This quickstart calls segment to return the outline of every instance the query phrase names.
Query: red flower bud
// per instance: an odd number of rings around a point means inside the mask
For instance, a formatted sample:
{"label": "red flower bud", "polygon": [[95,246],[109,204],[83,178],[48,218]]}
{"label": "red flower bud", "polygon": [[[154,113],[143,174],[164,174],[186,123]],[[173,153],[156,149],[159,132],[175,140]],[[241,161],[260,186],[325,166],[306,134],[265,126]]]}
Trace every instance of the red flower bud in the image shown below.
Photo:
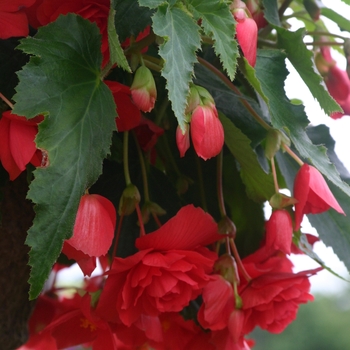
{"label": "red flower bud", "polygon": [[269,219],[266,224],[266,246],[274,249],[275,250],[279,250],[286,254],[290,254],[291,252],[292,236],[293,232],[292,221],[288,211],[282,209],[274,211]]}
{"label": "red flower bud", "polygon": [[224,132],[223,127],[218,117],[218,113],[214,104],[209,105],[204,105],[206,106],[199,105],[194,111],[192,115],[191,124],[191,129],[190,127],[192,141],[197,155],[206,160],[219,154],[223,146],[224,142]]}
{"label": "red flower bud", "polygon": [[326,182],[323,177],[317,169],[305,163],[300,169],[296,176],[294,184],[294,197],[299,201],[295,205],[295,230],[299,230],[302,219],[304,214],[313,213],[311,214],[321,213],[331,208],[335,209],[338,213],[344,214],[344,212],[331,192]]}
{"label": "red flower bud", "polygon": [[186,129],[184,133],[182,131],[179,125],[176,130],[176,142],[180,153],[180,157],[184,157],[184,156],[186,152],[189,148],[190,147],[190,143],[189,132],[190,128],[188,124],[185,124]]}
{"label": "red flower bud", "polygon": [[133,100],[140,110],[144,112],[150,112],[154,107],[155,102],[157,97],[157,92],[155,82],[152,73],[146,66],[142,66],[137,69],[133,82],[131,86],[131,92]]}
{"label": "red flower bud", "polygon": [[258,27],[255,21],[247,15],[246,9],[240,8],[233,11],[233,15],[237,22],[236,29],[236,34],[238,42],[246,59],[251,66],[254,67],[256,62],[257,46]]}

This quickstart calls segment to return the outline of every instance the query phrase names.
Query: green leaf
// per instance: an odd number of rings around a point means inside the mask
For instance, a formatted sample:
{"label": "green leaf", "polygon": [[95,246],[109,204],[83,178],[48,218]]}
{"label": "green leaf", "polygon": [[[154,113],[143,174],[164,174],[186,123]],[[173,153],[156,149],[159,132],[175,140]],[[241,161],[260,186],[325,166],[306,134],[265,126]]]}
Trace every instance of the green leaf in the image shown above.
{"label": "green leaf", "polygon": [[153,8],[153,9],[158,7],[167,2],[166,0],[139,0],[139,4],[146,7]]}
{"label": "green leaf", "polygon": [[284,54],[275,50],[260,50],[258,56],[257,63],[255,69],[256,76],[254,78],[254,71],[250,68],[246,66],[247,72],[247,77],[253,86],[263,93],[263,97],[269,108],[273,127],[287,132],[300,155],[309,161],[331,181],[350,197],[350,187],[340,179],[339,175],[333,164],[331,164],[327,156],[325,147],[314,145],[309,138],[304,129],[309,123],[303,106],[291,104],[285,94],[284,87],[284,82],[288,73],[285,64],[285,58]]}
{"label": "green leaf", "polygon": [[265,19],[271,24],[280,27],[281,25],[278,12],[278,7],[277,0],[262,0],[262,2],[264,9],[264,15]]}
{"label": "green leaf", "polygon": [[22,40],[19,48],[26,53],[34,55],[26,66],[18,74],[20,81],[14,98],[17,102],[13,112],[31,118],[39,114],[46,114],[45,120],[39,125],[39,132],[36,139],[37,147],[48,152],[49,165],[44,168],[37,168],[34,173],[35,178],[30,187],[28,198],[34,202],[36,215],[33,225],[29,231],[26,243],[31,247],[29,263],[32,267],[29,281],[31,285],[30,299],[38,296],[49,273],[60,252],[64,239],[71,237],[79,201],[85,190],[93,184],[102,172],[102,161],[109,151],[112,133],[116,128],[115,123],[116,109],[112,95],[107,86],[100,80],[100,69],[102,58],[100,49],[101,37],[97,26],[76,15],[70,14],[66,16],[60,16],[57,21],[39,29],[35,37]]}
{"label": "green leaf", "polygon": [[127,60],[121,47],[118,36],[116,32],[114,21],[116,12],[114,9],[114,0],[111,0],[111,6],[108,19],[108,38],[111,64],[113,65],[116,63],[125,70],[130,73],[132,72]]}
{"label": "green leaf", "polygon": [[263,202],[271,198],[275,191],[272,176],[265,173],[262,169],[257,159],[257,156],[250,145],[251,141],[223,114],[219,112],[219,116],[224,128],[225,142],[230,151],[240,164],[240,172],[242,180],[246,187],[247,193],[250,198],[257,202]]}
{"label": "green leaf", "polygon": [[340,30],[345,31],[350,31],[350,24],[349,20],[339,14],[331,9],[326,7],[322,7],[321,10],[321,15],[322,15],[333,21],[339,26]]}
{"label": "green leaf", "polygon": [[283,28],[276,28],[278,35],[278,46],[286,52],[287,57],[298,72],[311,92],[315,99],[317,99],[320,105],[329,116],[332,112],[338,111],[342,112],[339,106],[329,94],[320,75],[316,73],[312,56],[313,56],[312,51],[307,49],[303,41],[304,29],[300,29],[295,32],[291,32]]}
{"label": "green leaf", "polygon": [[150,9],[140,6],[138,0],[115,0],[115,7],[116,12],[115,19],[115,27],[122,43],[126,39],[132,35],[136,37],[140,32],[144,30],[147,25],[151,25],[152,22],[151,17],[154,11]]}
{"label": "green leaf", "polygon": [[180,126],[184,131],[185,125],[185,110],[189,88],[189,84],[192,80],[194,63],[197,61],[196,56],[196,52],[200,47],[200,39],[199,30],[200,28],[187,12],[180,8],[174,7],[164,6],[159,8],[153,18],[153,29],[156,35],[163,37],[164,43],[160,46],[159,53],[165,62],[162,71],[162,75],[166,80],[166,87],[168,91],[173,110]]}
{"label": "green leaf", "polygon": [[202,2],[201,0],[190,0],[189,2],[191,11],[196,19],[197,20],[202,20],[202,26],[206,35],[214,38],[214,48],[216,53],[220,58],[221,62],[229,77],[233,80],[235,76],[236,70],[237,58],[239,54],[236,40],[234,40],[235,34],[235,21],[227,5],[220,0]]}

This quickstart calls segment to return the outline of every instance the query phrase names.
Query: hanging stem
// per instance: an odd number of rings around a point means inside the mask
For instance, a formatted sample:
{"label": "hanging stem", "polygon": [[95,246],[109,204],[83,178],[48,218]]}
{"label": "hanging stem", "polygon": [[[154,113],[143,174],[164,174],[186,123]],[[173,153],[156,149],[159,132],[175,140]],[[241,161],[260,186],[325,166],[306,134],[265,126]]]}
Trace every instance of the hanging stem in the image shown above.
{"label": "hanging stem", "polygon": [[[202,58],[201,57],[197,57],[199,62],[210,70],[222,80],[222,82],[226,84],[228,88],[232,90],[236,94],[240,96],[242,96],[242,95],[238,88],[221,72],[215,67],[211,64]],[[243,105],[251,114],[254,118],[263,128],[267,130],[271,129],[271,126],[266,123],[245,99],[240,97],[240,100]]]}
{"label": "hanging stem", "polygon": [[113,258],[116,256],[117,252],[118,245],[121,232],[121,229],[124,216],[124,210],[121,214],[118,224],[117,231],[114,242],[113,249],[111,257],[110,267],[111,267],[113,262]]}
{"label": "hanging stem", "polygon": [[131,184],[130,172],[129,171],[128,152],[128,146],[129,132],[127,131],[125,131],[123,137],[123,157],[124,169],[124,173],[125,181],[127,186]]}
{"label": "hanging stem", "polygon": [[12,110],[14,106],[14,105],[0,92],[0,97]]}
{"label": "hanging stem", "polygon": [[301,166],[304,165],[304,162],[290,149],[287,145],[283,144],[283,147],[288,154]]}
{"label": "hanging stem", "polygon": [[205,194],[203,177],[202,170],[200,162],[199,157],[196,156],[195,159],[196,159],[197,171],[199,186],[200,195],[202,204],[202,207],[204,211],[208,212],[208,211]]}
{"label": "hanging stem", "polygon": [[222,218],[226,216],[226,210],[224,202],[223,190],[222,181],[222,176],[223,156],[223,150],[221,150],[221,151],[217,157],[217,190],[218,202],[220,214]]}
{"label": "hanging stem", "polygon": [[144,197],[146,202],[150,201],[149,191],[148,184],[147,173],[144,158],[139,144],[135,133],[136,132],[132,131],[132,134],[134,138],[136,145],[140,163],[142,176],[144,192]]}
{"label": "hanging stem", "polygon": [[252,279],[248,273],[247,272],[244,266],[240,257],[234,241],[233,239],[230,239],[230,244],[232,251],[234,257],[236,261],[238,267],[246,281],[249,283]]}
{"label": "hanging stem", "polygon": [[142,214],[140,208],[139,203],[137,203],[136,202],[135,207],[137,213],[138,219],[140,226],[140,237],[145,236],[145,231],[143,221]]}
{"label": "hanging stem", "polygon": [[279,185],[278,185],[276,169],[275,164],[274,157],[272,157],[271,160],[271,165],[273,178],[275,190],[276,193],[279,193]]}

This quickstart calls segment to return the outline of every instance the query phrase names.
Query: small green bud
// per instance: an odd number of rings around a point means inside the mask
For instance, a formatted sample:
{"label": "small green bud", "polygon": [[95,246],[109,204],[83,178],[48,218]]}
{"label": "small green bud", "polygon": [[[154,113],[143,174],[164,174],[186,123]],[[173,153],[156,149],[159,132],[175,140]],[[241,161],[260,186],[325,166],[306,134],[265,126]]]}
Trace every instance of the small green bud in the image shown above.
{"label": "small green bud", "polygon": [[119,204],[119,215],[130,215],[135,209],[136,204],[140,202],[141,198],[138,188],[134,185],[133,184],[129,184],[124,190],[121,197]]}

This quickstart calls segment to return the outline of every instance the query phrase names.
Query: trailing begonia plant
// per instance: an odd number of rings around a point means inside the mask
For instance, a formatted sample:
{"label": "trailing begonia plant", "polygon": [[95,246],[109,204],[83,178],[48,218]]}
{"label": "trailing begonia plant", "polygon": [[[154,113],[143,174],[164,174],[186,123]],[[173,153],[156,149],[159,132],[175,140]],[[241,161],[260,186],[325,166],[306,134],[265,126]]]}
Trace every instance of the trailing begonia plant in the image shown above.
{"label": "trailing begonia plant", "polygon": [[[325,16],[349,32],[350,25],[342,16],[315,0],[75,0],[0,0],[0,162],[1,198],[0,257],[1,305],[0,349],[62,349],[78,345],[92,349],[188,349],[247,350],[255,346],[249,335],[257,326],[275,334],[282,332],[296,317],[299,306],[312,300],[309,277],[327,267],[313,251],[313,245],[318,239],[331,246],[350,271],[350,176],[334,153],[334,142],[326,126],[311,127],[303,106],[288,99],[283,86],[287,77],[286,59],[290,61],[326,114],[335,120],[350,112],[350,85],[348,73],[340,68],[334,58],[334,48],[349,58],[349,43],[343,36],[329,32],[323,21]],[[84,276],[79,286],[60,287],[57,283],[58,273],[76,263]],[[295,273],[290,254],[306,254],[319,263],[320,267]],[[310,235],[302,229],[306,214],[320,237]],[[297,17],[304,26],[296,31],[290,29],[289,18]],[[263,205],[269,201],[273,213],[266,217]]]}

